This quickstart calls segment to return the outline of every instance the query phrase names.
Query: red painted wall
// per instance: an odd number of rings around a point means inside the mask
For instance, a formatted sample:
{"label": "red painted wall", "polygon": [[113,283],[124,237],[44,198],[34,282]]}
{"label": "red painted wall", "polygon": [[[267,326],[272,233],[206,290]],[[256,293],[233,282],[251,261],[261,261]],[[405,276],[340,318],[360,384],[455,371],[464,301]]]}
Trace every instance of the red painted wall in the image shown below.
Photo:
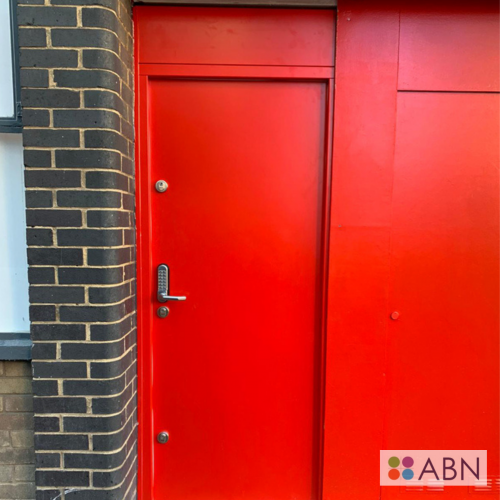
{"label": "red painted wall", "polygon": [[[399,498],[406,488],[379,487],[379,449],[488,450],[488,474],[498,489],[499,470],[499,288],[498,284],[499,146],[499,6],[494,2],[438,2],[382,2],[339,0],[338,12],[330,276],[327,371],[324,499],[350,499]],[[435,493],[425,490],[426,498],[469,498],[482,492],[455,486]],[[393,312],[398,312],[398,320],[390,319]]]}

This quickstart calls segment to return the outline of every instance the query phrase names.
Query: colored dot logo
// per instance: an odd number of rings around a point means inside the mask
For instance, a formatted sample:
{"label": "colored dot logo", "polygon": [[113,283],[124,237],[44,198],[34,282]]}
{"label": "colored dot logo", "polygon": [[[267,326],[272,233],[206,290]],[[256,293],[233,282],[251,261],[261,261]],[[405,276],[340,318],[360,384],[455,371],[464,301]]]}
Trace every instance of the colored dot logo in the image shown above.
{"label": "colored dot logo", "polygon": [[[412,457],[404,457],[402,461],[397,457],[392,457],[388,460],[388,464],[391,468],[389,471],[388,475],[391,480],[397,480],[401,476],[406,480],[411,480],[414,476],[414,471],[410,468],[414,465],[414,461]],[[401,464],[404,471],[400,472]]]}

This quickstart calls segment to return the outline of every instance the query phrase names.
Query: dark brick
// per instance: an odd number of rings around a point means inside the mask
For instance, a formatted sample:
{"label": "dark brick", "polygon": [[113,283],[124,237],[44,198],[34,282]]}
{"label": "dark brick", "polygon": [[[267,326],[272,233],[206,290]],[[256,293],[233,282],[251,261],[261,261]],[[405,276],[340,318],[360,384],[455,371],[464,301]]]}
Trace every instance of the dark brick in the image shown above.
{"label": "dark brick", "polygon": [[91,325],[91,340],[96,341],[109,341],[119,339],[123,337],[132,327],[132,319],[128,317],[117,323],[113,324],[105,325],[101,325],[97,324]]}
{"label": "dark brick", "polygon": [[126,472],[131,466],[135,458],[131,453],[124,462],[120,467],[115,469],[108,472],[95,472],[93,475],[93,485],[98,488],[104,486],[108,484],[119,484],[123,481],[123,477]]}
{"label": "dark brick", "polygon": [[82,215],[80,211],[74,210],[69,210],[53,209],[49,210],[37,209],[31,209],[26,211],[26,220],[27,226],[41,226],[64,227],[78,227],[82,225]]}
{"label": "dark brick", "polygon": [[122,394],[113,397],[99,398],[92,398],[92,413],[96,415],[101,414],[112,414],[119,413],[123,407],[123,401],[128,401],[131,397],[133,389],[133,385],[129,384]]}
{"label": "dark brick", "polygon": [[[93,438],[92,447],[92,451],[113,451],[120,448],[126,440],[127,436],[131,433],[133,421],[132,417],[121,429],[116,432],[112,434],[104,435],[95,435]],[[106,481],[109,480],[106,478],[102,478]],[[98,486],[97,485],[94,481],[94,486]],[[99,474],[104,474],[102,473],[96,473]]]}
{"label": "dark brick", "polygon": [[19,41],[20,46],[25,47],[44,47],[47,45],[46,30],[42,28],[21,28],[18,33]]}
{"label": "dark brick", "polygon": [[41,268],[33,267],[29,267],[28,272],[28,280],[30,284],[51,284],[55,283],[55,271],[53,268],[49,268],[39,267]]}
{"label": "dark brick", "polygon": [[[135,231],[132,229],[128,230],[124,230],[124,244],[132,246],[135,245]],[[136,276],[134,275],[133,267],[129,269],[128,277],[125,279],[130,279]],[[126,271],[126,277],[127,273]]]}
{"label": "dark brick", "polygon": [[66,468],[75,469],[80,469],[85,467],[93,469],[114,469],[120,466],[124,461],[126,457],[126,450],[123,449],[117,452],[106,454],[94,453],[96,454],[91,453],[81,454],[78,453],[64,454],[64,464]]}
{"label": "dark brick", "polygon": [[59,435],[35,434],[35,447],[39,450],[88,450],[89,447],[88,436],[80,435],[73,435],[61,434]]}
{"label": "dark brick", "polygon": [[21,86],[26,87],[40,87],[44,88],[48,87],[49,83],[48,75],[48,71],[44,69],[27,69],[23,68],[20,72],[20,76]]}
{"label": "dark brick", "polygon": [[91,207],[114,208],[119,208],[121,205],[121,196],[119,192],[99,191],[61,191],[57,193],[57,202],[60,207]]}
{"label": "dark brick", "polygon": [[[120,484],[120,486],[116,488],[116,492],[117,498],[123,498],[127,497],[127,500],[132,500],[135,496],[135,489],[137,486],[137,477],[135,474],[127,473],[127,471],[135,471],[134,462],[134,458],[129,454],[127,461],[119,470],[108,472],[94,473],[94,478],[101,474],[104,475],[113,476],[109,478],[110,484]],[[103,497],[98,499],[93,499],[89,498],[88,500],[110,500],[110,498],[105,498]],[[126,493],[128,490],[132,490],[130,499]],[[131,453],[135,455],[135,445]],[[118,479],[119,474],[126,479]],[[131,437],[129,442],[136,438]],[[104,490],[96,490],[100,492]],[[98,480],[101,481],[102,477]]]}
{"label": "dark brick", "polygon": [[51,3],[53,5],[67,5],[69,6],[74,5],[78,6],[87,5],[95,6],[94,5],[107,7],[111,9],[116,11],[118,8],[118,0],[52,0]]}
{"label": "dark brick", "polygon": [[39,190],[35,191],[26,191],[25,196],[26,194],[26,206],[29,208],[33,208],[52,207],[53,204],[52,193],[51,191],[42,191]]}
{"label": "dark brick", "polygon": [[88,227],[103,227],[107,228],[118,227],[130,227],[130,221],[129,214],[126,212],[108,210],[106,211],[88,211],[87,216],[87,223]]}
{"label": "dark brick", "polygon": [[80,140],[79,131],[75,130],[65,130],[61,129],[57,130],[51,129],[25,129],[23,133],[23,142],[25,146],[34,147],[78,147],[80,144]]}
{"label": "dark brick", "polygon": [[113,112],[105,110],[57,110],[53,112],[55,127],[74,127],[87,128],[102,128],[119,129],[120,125],[120,116]]}
{"label": "dark brick", "polygon": [[[74,68],[78,67],[78,53],[74,50],[61,50],[47,49],[21,49],[20,54],[20,63],[21,67],[59,68],[61,67]],[[27,105],[23,100],[23,105]]]}
{"label": "dark brick", "polygon": [[117,150],[123,152],[127,152],[127,140],[122,136],[116,132],[112,131],[102,131],[86,130],[84,133],[85,146],[92,148],[100,148]]}
{"label": "dark brick", "polygon": [[65,432],[70,432],[75,433],[79,432],[110,433],[119,430],[124,424],[126,422],[124,409],[121,414],[110,416],[75,417],[63,417],[63,427]]}
{"label": "dark brick", "polygon": [[75,247],[82,246],[96,246],[100,247],[105,246],[117,246],[122,244],[122,230],[107,230],[85,229],[57,229],[57,241],[60,246],[71,246]]}
{"label": "dark brick", "polygon": [[[58,494],[60,499],[61,498],[63,497],[59,496],[62,495],[64,491],[60,490],[45,490],[37,489],[36,494],[36,500],[56,500]],[[93,498],[92,500],[98,500],[94,498]],[[22,0],[25,1],[27,0]]]}
{"label": "dark brick", "polygon": [[[82,487],[89,486],[89,472],[79,471],[48,471],[36,470],[36,482],[37,486],[44,486],[73,487]],[[54,500],[57,497],[53,497]]]}
{"label": "dark brick", "polygon": [[122,97],[125,101],[126,102],[133,102],[133,93],[131,89],[126,86],[125,81],[122,86]]}
{"label": "dark brick", "polygon": [[61,359],[90,359],[94,360],[103,359],[113,359],[122,355],[124,350],[124,341],[117,341],[119,342],[101,343],[75,343],[73,344],[68,342],[61,345]]}
{"label": "dark brick", "polygon": [[122,195],[123,207],[125,210],[134,211],[135,205],[135,200],[133,195],[125,194],[125,193]]}
{"label": "dark brick", "polygon": [[108,31],[96,29],[85,29],[80,28],[76,29],[52,29],[52,43],[54,47],[86,47],[105,48],[118,53],[119,49],[119,42],[117,37],[115,34]]}
{"label": "dark brick", "polygon": [[[35,416],[34,421],[34,426],[35,432],[60,432],[60,422],[59,418],[55,417],[43,417]],[[35,400],[47,400],[58,399],[56,398],[39,398],[35,398]],[[43,412],[36,412],[39,413],[51,413],[49,412]]]}
{"label": "dark brick", "polygon": [[81,181],[80,173],[76,171],[55,170],[30,170],[25,170],[25,183],[26,187],[54,188],[61,187],[80,187]]}
{"label": "dark brick", "polygon": [[114,151],[98,150],[56,150],[56,167],[61,168],[107,168],[119,170],[120,168],[120,154]]}
{"label": "dark brick", "polygon": [[87,268],[89,267],[75,268],[71,267],[67,268],[62,267],[58,269],[59,283],[64,284],[111,284],[120,283],[123,279],[123,272],[122,268]]}
{"label": "dark brick", "polygon": [[33,392],[38,396],[53,396],[58,394],[58,385],[57,381],[47,380],[33,380],[32,385],[33,383]]}
{"label": "dark brick", "polygon": [[121,130],[122,134],[126,137],[133,143],[134,139],[135,132],[132,124],[131,124],[125,120],[121,119]]}
{"label": "dark brick", "polygon": [[85,302],[85,293],[83,287],[45,286],[37,286],[35,287],[31,286],[29,290],[30,303],[42,303],[65,304],[77,304]]}
{"label": "dark brick", "polygon": [[30,320],[34,322],[37,321],[54,321],[56,317],[55,310],[55,306],[49,305],[30,305]]}
{"label": "dark brick", "polygon": [[88,27],[99,27],[107,29],[111,31],[117,32],[119,28],[119,22],[116,14],[108,10],[96,8],[89,9],[85,7],[82,11],[82,22],[83,26]]}
{"label": "dark brick", "polygon": [[63,8],[53,7],[49,8],[45,7],[24,7],[24,6],[18,9],[18,21],[19,25],[36,26],[45,26],[49,27],[58,26],[76,26],[77,22],[76,12],[76,8]]}
{"label": "dark brick", "polygon": [[91,287],[89,290],[89,301],[92,303],[113,303],[118,302],[124,299],[130,295],[130,285],[127,283],[112,287]]}
{"label": "dark brick", "polygon": [[47,413],[51,414],[64,413],[86,413],[87,409],[86,401],[84,398],[70,397],[60,397],[42,398],[34,397],[34,403],[35,413],[39,414],[43,414]]}
{"label": "dark brick", "polygon": [[80,97],[79,92],[70,90],[60,89],[22,89],[22,98],[23,106],[28,107],[51,108],[78,108],[80,105]]}
{"label": "dark brick", "polygon": [[[44,343],[41,343],[32,345],[32,359],[56,359],[56,344]],[[37,301],[32,301],[33,304]]]}
{"label": "dark brick", "polygon": [[54,80],[59,87],[80,88],[102,88],[116,91],[118,92],[120,88],[120,81],[117,75],[109,71],[92,69],[94,70],[54,70]]}
{"label": "dark brick", "polygon": [[115,189],[124,191],[128,191],[128,178],[121,173],[104,171],[93,171],[86,173],[86,187],[100,189],[98,188],[111,189]]}
{"label": "dark brick", "polygon": [[28,248],[28,263],[31,265],[83,265],[83,251],[80,249],[56,248]]}
{"label": "dark brick", "polygon": [[62,324],[59,323],[55,324],[31,325],[31,336],[34,341],[41,340],[85,340],[86,335],[85,332],[85,325],[71,324]]}
{"label": "dark brick", "polygon": [[77,362],[78,363],[56,361],[46,362],[32,361],[34,378],[62,378],[66,379],[71,378],[86,378],[87,374],[87,368],[85,363]]}
{"label": "dark brick", "polygon": [[90,108],[104,108],[114,110],[122,114],[124,113],[126,107],[122,99],[116,94],[108,91],[94,90],[85,90],[84,93],[84,103],[85,107]]}
{"label": "dark brick", "polygon": [[93,50],[83,50],[83,65],[85,68],[106,69],[114,72],[123,77],[127,71],[122,62],[116,54],[106,50],[97,49]]}
{"label": "dark brick", "polygon": [[133,362],[133,356],[135,356],[135,350],[130,350],[121,358],[115,361],[101,362],[92,362],[90,368],[91,378],[107,379],[114,378],[125,372],[128,367],[130,367]]}
{"label": "dark brick", "polygon": [[124,156],[123,158],[122,156],[122,172],[128,175],[134,175],[134,164],[132,160]]}
{"label": "dark brick", "polygon": [[28,150],[24,149],[24,163],[26,167],[51,167],[51,152],[42,150]]}
{"label": "dark brick", "polygon": [[53,231],[50,229],[39,229],[27,228],[27,241],[28,245],[35,246],[49,246],[53,244]]}
{"label": "dark brick", "polygon": [[88,261],[88,265],[101,266],[108,266],[121,265],[130,262],[131,258],[130,249],[128,248],[122,248],[118,249],[89,249],[87,255]]}
{"label": "dark brick", "polygon": [[49,110],[31,109],[26,109],[23,111],[22,120],[24,126],[39,127],[45,127],[49,126],[50,120]]}
{"label": "dark brick", "polygon": [[62,321],[71,322],[111,322],[118,321],[124,314],[124,304],[117,304],[119,305],[107,306],[61,306],[60,311],[60,317]]}
{"label": "dark brick", "polygon": [[[36,453],[35,458],[35,463],[36,467],[40,469],[55,468],[60,468],[60,455],[55,453]],[[52,500],[56,497],[56,493],[50,498]]]}
{"label": "dark brick", "polygon": [[63,380],[63,391],[65,395],[71,396],[75,395],[88,396],[110,396],[121,393],[125,387],[125,376],[123,375],[122,377],[108,380]]}

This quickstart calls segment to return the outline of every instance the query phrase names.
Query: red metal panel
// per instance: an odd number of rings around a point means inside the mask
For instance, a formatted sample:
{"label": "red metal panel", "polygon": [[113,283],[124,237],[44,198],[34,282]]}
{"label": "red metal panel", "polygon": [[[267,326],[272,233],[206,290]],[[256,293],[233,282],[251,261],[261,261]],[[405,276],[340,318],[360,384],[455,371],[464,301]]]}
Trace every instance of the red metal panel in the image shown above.
{"label": "red metal panel", "polygon": [[500,91],[500,25],[499,4],[498,0],[466,1],[461,0],[452,2],[413,2],[417,7],[411,8],[412,3],[405,2],[401,15],[401,35],[399,81],[399,88],[403,90],[482,91]]}
{"label": "red metal panel", "polygon": [[337,43],[333,176],[332,181],[332,211],[329,290],[324,463],[323,500],[373,500],[380,495],[378,450],[382,449],[384,376],[384,355],[387,327],[386,316],[388,291],[390,218],[396,101],[399,18],[398,11],[380,2],[347,0],[339,2],[338,36]]}
{"label": "red metal panel", "polygon": [[[332,211],[325,424],[324,499],[371,499],[402,494],[400,488],[386,488],[380,493],[378,470],[379,449],[487,449],[490,457],[489,471],[494,483],[498,474],[499,369],[498,322],[498,123],[498,95],[488,94],[402,94],[397,105],[399,3],[377,4],[347,0],[339,3],[336,73],[334,163],[332,190]],[[467,89],[484,88],[485,75],[496,72],[496,33],[491,29],[479,37],[488,53],[481,54],[483,68],[464,79]],[[461,52],[443,40],[435,54],[456,62],[439,83],[443,89],[462,71]],[[419,66],[422,89],[431,91],[433,78],[444,74],[435,59]],[[425,491],[426,497],[464,499],[481,492],[447,487],[446,493]],[[390,301],[391,237],[395,261]],[[447,5],[449,19],[461,12],[461,6]],[[395,130],[398,134],[395,182],[393,186]],[[471,26],[477,18],[460,19],[474,32],[482,31]],[[399,64],[408,66],[405,57],[414,57],[401,50]],[[393,311],[401,313],[397,321],[389,319]],[[426,20],[425,5],[419,15]],[[407,35],[402,26],[401,44]]]}
{"label": "red metal panel", "polygon": [[154,7],[134,7],[134,15],[137,21],[148,29],[138,31],[139,45],[138,56],[141,63],[197,64],[273,65],[284,66],[333,66],[334,20],[334,10],[215,8]]}
{"label": "red metal panel", "polygon": [[[388,368],[387,449],[438,449],[488,450],[488,474],[496,481],[499,477],[499,397],[500,389],[499,354],[499,261],[500,243],[499,222],[500,208],[499,203],[500,97],[493,94],[403,93],[399,95],[395,166],[392,247],[392,286],[389,310],[400,312],[397,321],[389,320]],[[435,498],[465,499],[475,495],[483,499],[484,492],[458,487],[434,493]],[[405,492],[395,488],[384,487],[384,498],[398,498]]]}

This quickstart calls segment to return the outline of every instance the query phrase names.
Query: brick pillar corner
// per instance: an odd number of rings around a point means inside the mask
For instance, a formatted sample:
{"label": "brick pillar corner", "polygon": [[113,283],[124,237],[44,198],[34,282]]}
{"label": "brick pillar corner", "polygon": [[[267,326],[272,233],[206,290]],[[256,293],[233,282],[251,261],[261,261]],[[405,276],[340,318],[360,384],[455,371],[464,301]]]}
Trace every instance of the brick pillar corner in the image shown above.
{"label": "brick pillar corner", "polygon": [[22,95],[31,327],[33,346],[33,377],[37,500],[65,499],[120,500],[136,498],[136,356],[133,143],[133,84],[131,6],[128,0],[19,0],[18,10]]}

